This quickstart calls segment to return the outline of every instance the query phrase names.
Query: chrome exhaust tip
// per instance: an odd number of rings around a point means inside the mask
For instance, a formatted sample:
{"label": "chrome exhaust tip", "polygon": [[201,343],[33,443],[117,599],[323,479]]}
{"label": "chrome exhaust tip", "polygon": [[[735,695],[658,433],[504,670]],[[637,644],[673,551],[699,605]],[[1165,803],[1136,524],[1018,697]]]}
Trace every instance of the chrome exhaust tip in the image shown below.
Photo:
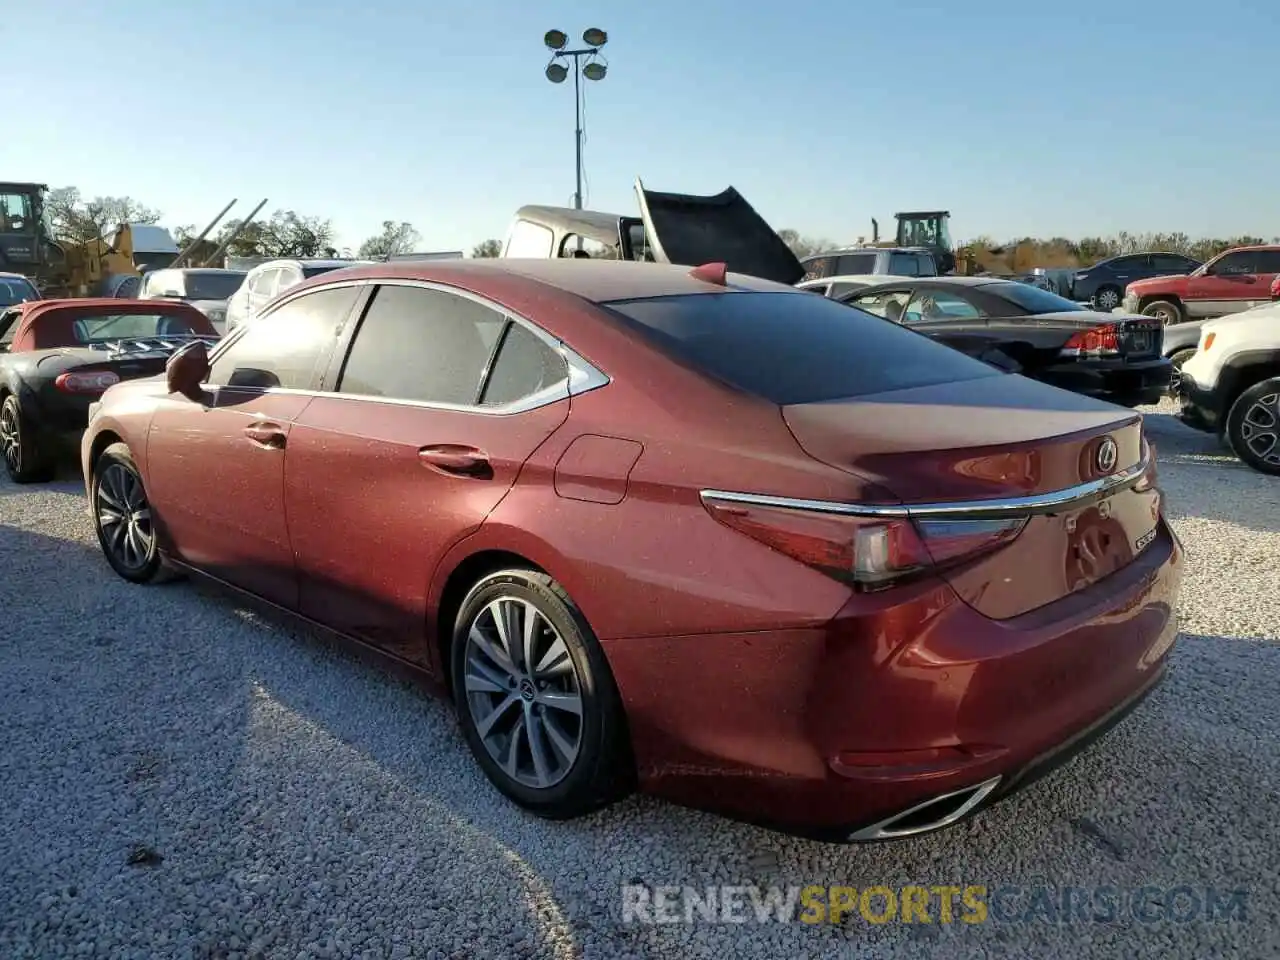
{"label": "chrome exhaust tip", "polygon": [[942,829],[959,821],[984,801],[1001,782],[1002,776],[996,776],[979,784],[933,797],[852,834],[847,838],[851,842],[869,842],[896,839],[920,835]]}

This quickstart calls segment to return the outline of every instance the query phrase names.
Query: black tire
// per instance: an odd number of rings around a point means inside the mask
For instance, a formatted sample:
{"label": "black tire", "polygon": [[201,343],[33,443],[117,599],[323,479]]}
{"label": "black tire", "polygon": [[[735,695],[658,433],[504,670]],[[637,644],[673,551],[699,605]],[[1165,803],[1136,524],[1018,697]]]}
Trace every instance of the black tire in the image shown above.
{"label": "black tire", "polygon": [[1120,288],[1113,285],[1104,285],[1097,289],[1091,300],[1091,305],[1094,309],[1104,312],[1109,312],[1121,305],[1123,298],[1123,292]]}
{"label": "black tire", "polygon": [[[141,475],[127,444],[115,443],[107,447],[93,464],[90,491],[90,510],[96,535],[108,563],[119,576],[132,583],[141,584],[164,583],[178,578],[178,573],[166,565],[160,552],[157,528]],[[140,533],[145,546],[137,551],[137,562],[130,562],[121,545],[121,537],[132,538],[134,531]],[[108,524],[105,519],[110,515],[122,513],[120,505],[127,505],[134,519],[128,532],[116,524]],[[135,485],[139,500],[123,497],[115,481],[122,476],[128,476]],[[145,522],[140,518],[143,511],[147,514]]]}
{"label": "black tire", "polygon": [[1280,377],[1274,377],[1254,384],[1242,392],[1231,406],[1225,421],[1225,434],[1232,450],[1241,461],[1255,470],[1268,475],[1280,476]]}
{"label": "black tire", "polygon": [[53,479],[57,464],[47,448],[47,444],[27,415],[18,396],[10,393],[0,405],[0,455],[4,460],[7,473],[13,482],[22,484],[47,482]]}
{"label": "black tire", "polygon": [[1186,321],[1186,315],[1182,306],[1176,302],[1168,300],[1156,300],[1143,307],[1141,311],[1142,315],[1160,318],[1165,326],[1180,323]]}
{"label": "black tire", "polygon": [[[451,651],[452,686],[460,724],[469,747],[491,783],[518,806],[547,819],[560,820],[582,816],[624,797],[630,788],[634,769],[621,700],[605,655],[586,620],[563,588],[546,574],[526,569],[507,569],[487,575],[471,588],[461,605],[454,627]],[[511,721],[507,744],[516,741],[515,764],[527,757],[532,768],[531,733],[520,733],[531,711],[538,711],[540,732],[551,715],[562,716],[532,700],[544,693],[521,695],[514,676],[522,669],[513,662],[510,675],[494,673],[511,684],[510,692],[468,691],[468,674],[475,678],[481,675],[470,652],[478,649],[469,639],[473,626],[484,630],[491,606],[500,600],[531,605],[562,640],[574,672],[572,685],[580,699],[580,721],[572,726],[578,737],[576,753],[557,782],[545,787],[531,785],[508,773],[486,746],[473,711],[491,709],[492,699],[509,704],[503,723],[492,724],[495,730]],[[554,744],[545,734],[540,735],[544,748]],[[505,735],[499,731],[491,736],[491,744]]]}

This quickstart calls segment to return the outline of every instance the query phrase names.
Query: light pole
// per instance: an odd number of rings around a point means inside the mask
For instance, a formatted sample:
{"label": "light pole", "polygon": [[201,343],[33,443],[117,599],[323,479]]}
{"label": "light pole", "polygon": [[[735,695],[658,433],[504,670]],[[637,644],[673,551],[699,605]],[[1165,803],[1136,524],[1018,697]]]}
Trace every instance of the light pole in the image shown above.
{"label": "light pole", "polygon": [[[581,35],[585,48],[573,50],[565,50],[569,37],[561,30],[548,30],[544,36],[544,43],[552,52],[552,58],[545,70],[546,77],[553,83],[563,83],[567,77],[569,69],[561,60],[572,58],[573,65],[575,98],[575,209],[582,209],[582,121],[580,77],[584,76],[590,81],[601,81],[607,73],[607,63],[600,54],[600,50],[607,42],[607,32],[598,28],[589,28]],[[582,64],[582,57],[587,57],[587,64]]]}

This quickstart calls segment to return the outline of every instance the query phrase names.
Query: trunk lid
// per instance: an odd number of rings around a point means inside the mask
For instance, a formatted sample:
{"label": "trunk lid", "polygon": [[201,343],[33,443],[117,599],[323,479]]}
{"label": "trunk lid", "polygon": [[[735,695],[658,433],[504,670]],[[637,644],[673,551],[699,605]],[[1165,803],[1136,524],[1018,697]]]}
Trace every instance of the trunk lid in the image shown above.
{"label": "trunk lid", "polygon": [[656,262],[693,266],[722,261],[730,271],[794,286],[805,277],[805,270],[787,244],[732,186],[713,197],[651,191],[637,178],[635,188],[648,239]]}
{"label": "trunk lid", "polygon": [[[908,506],[1035,497],[1054,494],[1121,474],[1141,463],[1145,453],[1139,414],[1013,375],[923,387],[845,400],[782,407],[783,417],[800,444],[812,457],[886,488]],[[1131,563],[1153,539],[1159,513],[1159,494],[1152,485],[1122,486],[1103,497],[1049,511],[1026,510],[1027,523],[1016,539],[997,550],[941,572],[963,600],[988,617],[1002,619],[1025,613],[1089,586]],[[1107,437],[1116,443],[1114,464],[1099,459]]]}

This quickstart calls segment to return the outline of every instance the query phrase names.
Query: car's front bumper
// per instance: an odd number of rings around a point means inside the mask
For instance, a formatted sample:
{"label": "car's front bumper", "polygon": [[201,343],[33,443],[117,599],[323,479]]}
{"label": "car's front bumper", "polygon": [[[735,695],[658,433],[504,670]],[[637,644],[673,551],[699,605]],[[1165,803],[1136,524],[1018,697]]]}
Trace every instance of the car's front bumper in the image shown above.
{"label": "car's front bumper", "polygon": [[[792,833],[840,843],[889,837],[878,828],[887,819],[954,792],[991,788],[964,817],[996,800],[1083,744],[1089,736],[1127,710],[1159,681],[1178,631],[1174,611],[1184,561],[1181,546],[1163,520],[1156,538],[1133,562],[1093,586],[1018,617],[995,622],[974,611],[942,584],[897,588],[907,595],[878,608],[857,597],[826,628],[604,641],[603,645],[624,702],[642,788],[676,802]],[[925,823],[918,833],[951,824]]]}
{"label": "car's front bumper", "polygon": [[1173,388],[1179,407],[1176,417],[1187,425],[1204,432],[1220,432],[1222,428],[1222,412],[1217,394],[1201,385],[1184,370],[1176,379]]}

